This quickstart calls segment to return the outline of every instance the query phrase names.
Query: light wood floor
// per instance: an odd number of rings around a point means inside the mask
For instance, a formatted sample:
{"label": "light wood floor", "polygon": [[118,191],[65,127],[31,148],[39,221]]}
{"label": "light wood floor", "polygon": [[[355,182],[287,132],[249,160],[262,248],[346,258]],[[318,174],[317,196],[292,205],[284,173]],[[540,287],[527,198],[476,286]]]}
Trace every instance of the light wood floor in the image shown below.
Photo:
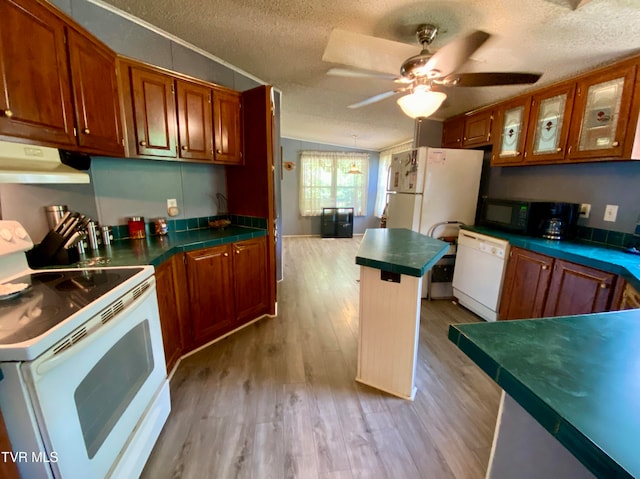
{"label": "light wood floor", "polygon": [[181,361],[171,381],[172,411],[143,473],[143,478],[276,478],[405,478],[483,478],[488,462],[499,399],[499,388],[446,338],[449,323],[479,321],[474,315],[448,301],[423,301],[417,374],[417,394],[414,402],[396,398],[355,382],[357,350],[359,268],[354,261],[360,239],[330,239],[295,237],[284,239],[284,280],[278,287],[278,318],[265,318]]}

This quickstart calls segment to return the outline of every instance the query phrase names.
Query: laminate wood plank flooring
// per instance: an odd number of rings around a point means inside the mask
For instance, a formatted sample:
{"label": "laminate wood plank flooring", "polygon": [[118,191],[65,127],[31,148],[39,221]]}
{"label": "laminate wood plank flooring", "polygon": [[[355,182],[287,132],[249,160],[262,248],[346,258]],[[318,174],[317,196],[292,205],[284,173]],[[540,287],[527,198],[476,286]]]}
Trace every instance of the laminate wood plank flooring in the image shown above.
{"label": "laminate wood plank flooring", "polygon": [[283,237],[284,280],[278,285],[278,317],[263,319],[181,360],[171,380],[172,411],[141,476],[146,479],[263,478],[337,479],[372,478],[481,479],[486,474],[501,389],[447,339],[448,326],[452,323],[480,321],[475,315],[447,300],[422,301],[419,349],[416,382],[418,389],[414,402],[400,399],[356,382],[359,285],[359,268],[354,261],[361,237],[326,240],[318,237]]}

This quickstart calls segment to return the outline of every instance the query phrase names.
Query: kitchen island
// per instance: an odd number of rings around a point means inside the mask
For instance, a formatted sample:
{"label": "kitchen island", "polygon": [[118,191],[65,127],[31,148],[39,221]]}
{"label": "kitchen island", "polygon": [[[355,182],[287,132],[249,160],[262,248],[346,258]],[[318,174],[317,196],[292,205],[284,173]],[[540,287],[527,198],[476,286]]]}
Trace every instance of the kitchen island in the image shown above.
{"label": "kitchen island", "polygon": [[422,278],[449,249],[449,244],[404,228],[367,229],[356,256],[356,264],[360,265],[359,325],[357,381],[406,399],[413,399],[416,392],[414,381],[418,342],[422,285]]}
{"label": "kitchen island", "polygon": [[640,309],[596,314],[487,323],[450,325],[449,338],[501,387],[503,391],[487,478],[517,477],[521,479],[544,478],[627,478],[640,477],[640,457],[637,441],[640,431],[640,415],[638,409],[640,394],[640,355],[637,348],[640,343]]}

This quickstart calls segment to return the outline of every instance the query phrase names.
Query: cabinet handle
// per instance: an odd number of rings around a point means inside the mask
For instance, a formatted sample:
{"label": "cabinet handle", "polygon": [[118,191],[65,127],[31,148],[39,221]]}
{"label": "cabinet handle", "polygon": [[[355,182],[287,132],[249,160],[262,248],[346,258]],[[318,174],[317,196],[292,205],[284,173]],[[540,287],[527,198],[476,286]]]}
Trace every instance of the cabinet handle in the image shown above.
{"label": "cabinet handle", "polygon": [[562,150],[561,146],[560,148],[559,146],[557,149],[557,152],[561,152]]}
{"label": "cabinet handle", "polygon": [[5,109],[3,113],[7,118],[11,118],[13,116],[13,112],[9,109]]}
{"label": "cabinet handle", "polygon": [[240,254],[240,250],[236,249],[235,252],[236,254]]}
{"label": "cabinet handle", "polygon": [[600,283],[599,287],[602,289],[603,289],[607,288],[607,284],[605,283]]}
{"label": "cabinet handle", "polygon": [[222,150],[220,149],[216,149],[216,153],[221,154],[222,152]]}
{"label": "cabinet handle", "polygon": [[84,128],[83,131],[84,134],[89,135],[90,133],[90,129],[88,128]]}
{"label": "cabinet handle", "polygon": [[542,270],[546,270],[550,268],[549,267],[548,265],[543,265],[542,268]]}
{"label": "cabinet handle", "polygon": [[143,140],[139,142],[140,146],[144,146],[143,147],[147,146],[147,142],[144,140]]}
{"label": "cabinet handle", "polygon": [[187,151],[188,149],[189,148],[185,145],[184,145],[180,148],[184,151]]}
{"label": "cabinet handle", "polygon": [[222,254],[224,255],[223,256],[227,257],[230,255],[226,252]]}
{"label": "cabinet handle", "polygon": [[615,147],[619,146],[619,142],[617,141],[613,141],[612,144],[613,147]]}

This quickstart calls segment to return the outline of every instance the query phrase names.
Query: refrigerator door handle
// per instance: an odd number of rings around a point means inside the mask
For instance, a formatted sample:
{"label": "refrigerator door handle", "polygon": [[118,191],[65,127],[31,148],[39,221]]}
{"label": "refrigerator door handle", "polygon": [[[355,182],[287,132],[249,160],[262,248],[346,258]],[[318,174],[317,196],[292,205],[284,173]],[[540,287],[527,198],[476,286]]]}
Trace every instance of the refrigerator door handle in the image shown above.
{"label": "refrigerator door handle", "polygon": [[391,190],[390,186],[391,180],[391,170],[392,164],[391,161],[387,169],[387,191],[389,191]]}

